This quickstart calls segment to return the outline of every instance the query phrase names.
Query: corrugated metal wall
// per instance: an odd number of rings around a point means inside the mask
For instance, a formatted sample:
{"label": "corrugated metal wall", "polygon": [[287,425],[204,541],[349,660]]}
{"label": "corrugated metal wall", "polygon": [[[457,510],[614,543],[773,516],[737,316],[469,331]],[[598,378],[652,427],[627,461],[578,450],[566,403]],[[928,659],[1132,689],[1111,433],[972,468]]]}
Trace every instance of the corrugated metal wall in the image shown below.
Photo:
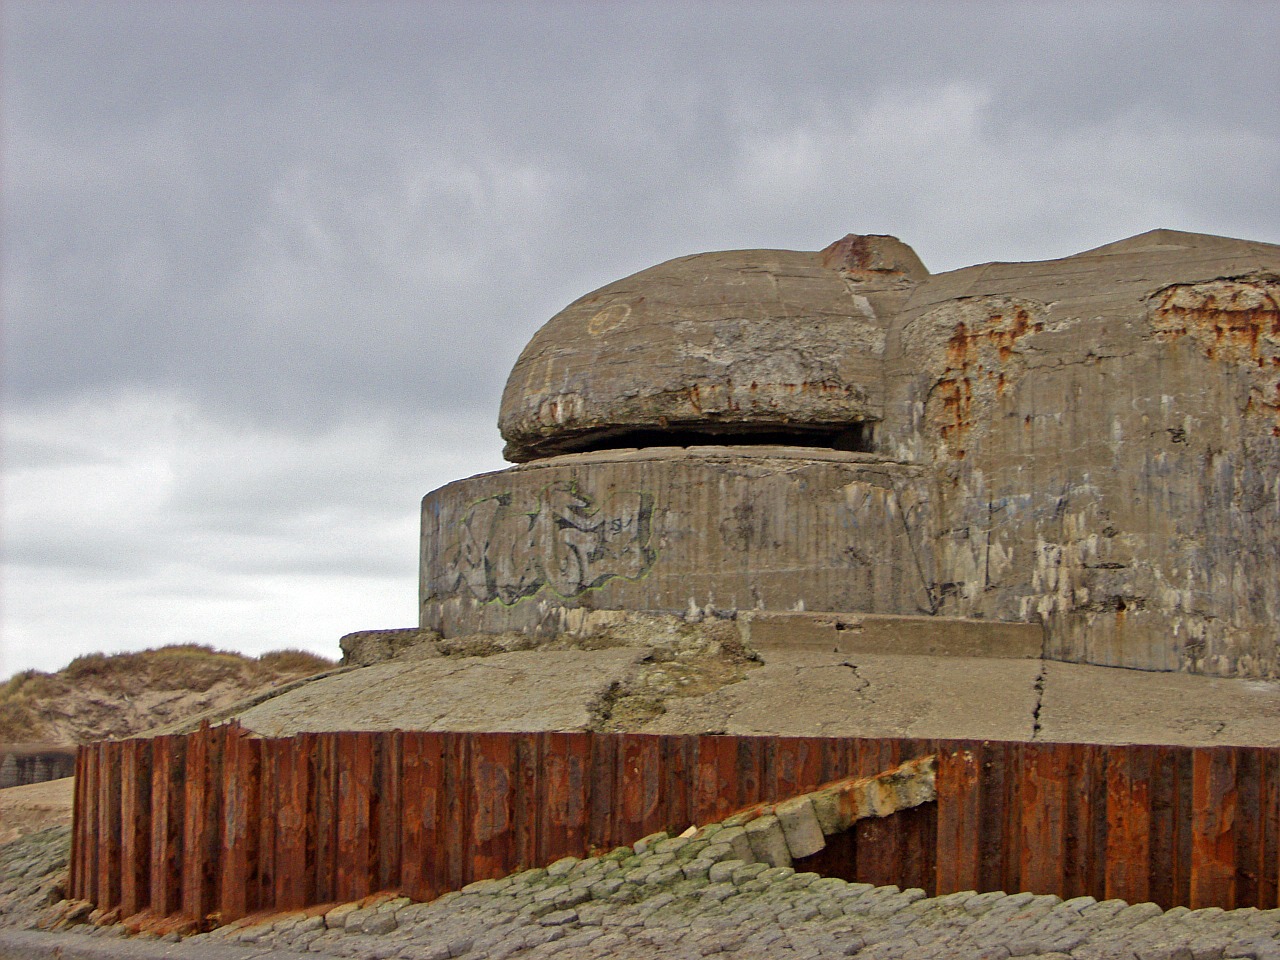
{"label": "corrugated metal wall", "polygon": [[143,910],[228,921],[250,912],[350,900],[384,889],[425,900],[475,880],[631,842],[649,833],[708,823],[758,801],[782,799],[844,776],[870,776],[913,757],[938,753],[937,803],[880,820],[866,820],[802,866],[825,873],[942,893],[958,890],[1018,890],[1174,904],[1275,907],[1280,859],[1280,748],[1200,748],[883,739],[685,736],[572,733],[329,733],[265,740],[228,725],[186,736],[99,743],[82,748],[78,757],[71,894],[130,915]]}

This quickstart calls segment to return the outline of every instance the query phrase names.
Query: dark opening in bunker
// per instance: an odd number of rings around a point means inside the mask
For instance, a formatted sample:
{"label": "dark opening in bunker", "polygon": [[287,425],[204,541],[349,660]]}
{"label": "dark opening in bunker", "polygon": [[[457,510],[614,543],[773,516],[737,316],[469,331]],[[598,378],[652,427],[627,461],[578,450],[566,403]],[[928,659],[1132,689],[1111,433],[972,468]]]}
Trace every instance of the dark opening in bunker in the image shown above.
{"label": "dark opening in bunker", "polygon": [[570,436],[555,437],[539,444],[539,456],[656,447],[731,446],[790,446],[828,449],[849,452],[873,452],[873,423],[859,422],[834,425],[700,423],[696,424],[673,424],[668,427],[631,428],[627,427],[605,428]]}

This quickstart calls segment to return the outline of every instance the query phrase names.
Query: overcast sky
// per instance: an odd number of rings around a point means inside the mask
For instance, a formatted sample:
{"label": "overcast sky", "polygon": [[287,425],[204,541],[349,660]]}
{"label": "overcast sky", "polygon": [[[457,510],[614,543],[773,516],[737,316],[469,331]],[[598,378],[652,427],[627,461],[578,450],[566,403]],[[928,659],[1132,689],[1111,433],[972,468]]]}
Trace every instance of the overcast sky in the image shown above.
{"label": "overcast sky", "polygon": [[1160,226],[1280,242],[1280,3],[678,3],[78,2],[3,2],[3,592],[0,678],[23,668],[55,669],[81,653],[197,641],[254,654],[290,645],[333,655],[344,632],[415,624],[418,500],[432,487],[502,465],[496,420],[501,385],[524,342],[558,309],[591,289],[664,259],[705,250],[752,247],[818,249],[847,233],[891,233],[909,242],[934,273],[984,261],[1056,258]]}

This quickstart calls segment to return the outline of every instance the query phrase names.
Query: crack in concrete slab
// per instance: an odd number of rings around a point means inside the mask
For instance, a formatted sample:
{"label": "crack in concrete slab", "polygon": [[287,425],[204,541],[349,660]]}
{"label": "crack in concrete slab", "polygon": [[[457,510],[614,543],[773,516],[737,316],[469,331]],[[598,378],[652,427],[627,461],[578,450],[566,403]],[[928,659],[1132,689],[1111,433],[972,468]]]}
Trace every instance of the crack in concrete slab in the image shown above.
{"label": "crack in concrete slab", "polygon": [[840,662],[840,666],[849,668],[853,671],[855,679],[859,682],[856,691],[861,695],[870,688],[871,684],[870,680],[862,676],[859,672],[858,665],[849,660]]}
{"label": "crack in concrete slab", "polygon": [[1035,703],[1032,714],[1032,730],[1030,740],[1035,741],[1039,739],[1042,728],[1041,721],[1041,711],[1043,706],[1044,694],[1047,678],[1047,661],[1042,659],[1034,682],[1035,698]]}

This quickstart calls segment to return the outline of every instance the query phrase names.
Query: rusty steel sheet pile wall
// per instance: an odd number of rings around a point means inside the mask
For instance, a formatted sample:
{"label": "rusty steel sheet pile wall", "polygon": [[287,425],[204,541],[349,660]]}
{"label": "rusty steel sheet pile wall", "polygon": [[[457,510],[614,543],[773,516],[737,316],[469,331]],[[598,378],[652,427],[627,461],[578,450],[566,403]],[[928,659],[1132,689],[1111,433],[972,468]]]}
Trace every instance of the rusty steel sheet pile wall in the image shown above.
{"label": "rusty steel sheet pile wall", "polygon": [[796,868],[941,893],[963,890],[1017,890],[1196,906],[1276,907],[1280,858],[1280,748],[1203,748],[960,741],[565,733],[328,733],[264,740],[229,724],[186,736],[99,743],[81,748],[77,765],[70,894],[127,916],[143,911],[223,923],[250,913],[353,900],[381,890],[426,900],[476,880],[624,845],[650,833],[709,823],[757,802],[785,799],[841,777],[874,775],[914,757],[938,754],[937,802],[890,817],[860,821],[846,836]]}

